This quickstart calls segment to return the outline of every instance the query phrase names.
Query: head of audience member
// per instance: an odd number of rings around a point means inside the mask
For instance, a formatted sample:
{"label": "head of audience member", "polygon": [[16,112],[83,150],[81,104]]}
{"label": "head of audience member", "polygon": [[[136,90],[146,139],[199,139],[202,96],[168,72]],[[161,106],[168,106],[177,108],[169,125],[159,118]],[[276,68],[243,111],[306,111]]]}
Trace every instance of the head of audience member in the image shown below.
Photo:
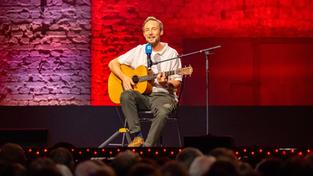
{"label": "head of audience member", "polygon": [[62,147],[57,147],[59,148],[52,149],[50,153],[49,154],[49,158],[51,158],[55,163],[64,165],[68,167],[71,171],[74,171],[74,166],[75,164],[72,153],[66,148]]}
{"label": "head of audience member", "polygon": [[74,150],[78,148],[77,147],[70,143],[64,142],[59,142],[55,144],[54,144],[51,149],[52,150],[58,148],[65,148],[69,150],[70,152],[73,148]]}
{"label": "head of audience member", "polygon": [[26,176],[27,172],[26,168],[23,165],[19,163],[12,163],[5,161],[1,161],[0,159],[0,176]]}
{"label": "head of audience member", "polygon": [[190,166],[189,171],[189,175],[192,176],[201,176],[207,172],[209,170],[213,163],[217,162],[216,161],[215,157],[211,156],[200,156],[196,158],[195,158],[191,165]]}
{"label": "head of audience member", "polygon": [[126,150],[126,151],[119,153],[116,157],[111,163],[111,165],[115,172],[117,176],[125,176],[128,172],[131,167],[140,160],[140,156],[136,153],[131,152],[130,150]]}
{"label": "head of audience member", "polygon": [[147,158],[140,158],[140,160],[136,163],[144,163],[150,165],[155,168],[159,168],[160,166],[158,162],[156,160],[149,158],[145,157]]}
{"label": "head of audience member", "polygon": [[255,171],[249,163],[244,162],[240,162],[238,166],[238,172],[240,176],[259,176],[258,172]]}
{"label": "head of audience member", "polygon": [[312,153],[307,155],[306,154],[305,158],[309,163],[313,164],[313,154]]}
{"label": "head of audience member", "polygon": [[101,161],[97,160],[88,160],[83,162],[82,162],[78,164],[75,170],[75,176],[115,176],[115,173],[112,168],[107,165]]}
{"label": "head of audience member", "polygon": [[61,173],[57,167],[55,162],[52,160],[48,158],[38,158],[36,159],[30,163],[28,170],[28,175],[35,176],[62,176]]}
{"label": "head of audience member", "polygon": [[133,165],[129,170],[128,174],[125,175],[130,176],[161,176],[161,174],[159,170],[159,169],[156,168],[149,164],[145,163],[137,163]]}
{"label": "head of audience member", "polygon": [[188,148],[184,148],[181,152],[177,154],[176,159],[177,161],[182,163],[183,164],[187,167],[188,170],[190,166],[194,159],[199,156],[202,156],[203,154],[199,149],[191,147],[186,147]]}
{"label": "head of audience member", "polygon": [[3,160],[12,163],[19,163],[25,166],[27,161],[24,149],[19,145],[14,143],[7,143],[3,145],[0,150],[0,160]]}
{"label": "head of audience member", "polygon": [[283,163],[280,171],[280,175],[287,176],[312,176],[313,174],[313,167],[311,163],[307,160],[303,158],[291,158],[287,160],[287,161]]}
{"label": "head of audience member", "polygon": [[226,159],[220,159],[222,160],[217,160],[217,161],[213,163],[209,170],[203,175],[205,176],[239,176],[238,169],[235,164],[231,161]]}
{"label": "head of audience member", "polygon": [[237,161],[236,157],[233,151],[233,150],[227,148],[221,147],[217,147],[219,148],[215,148],[209,152],[209,155],[215,157],[218,161],[221,158],[229,158],[230,160]]}
{"label": "head of audience member", "polygon": [[179,162],[174,160],[175,161],[169,161],[162,166],[160,170],[163,175],[164,176],[188,176],[188,170],[186,166]]}
{"label": "head of audience member", "polygon": [[272,158],[268,159],[265,159],[258,163],[255,169],[261,176],[279,176],[280,173],[279,173],[283,163],[282,160],[281,160],[277,158]]}
{"label": "head of audience member", "polygon": [[99,169],[93,174],[91,175],[94,176],[116,176],[114,171],[111,167],[107,166],[109,167],[102,167]]}
{"label": "head of audience member", "polygon": [[65,165],[61,164],[56,164],[56,166],[58,170],[61,174],[63,176],[73,176],[73,172]]}
{"label": "head of audience member", "polygon": [[158,158],[156,161],[156,164],[157,162],[158,166],[162,166],[168,162],[173,160],[168,157],[164,156],[161,156],[159,157]]}

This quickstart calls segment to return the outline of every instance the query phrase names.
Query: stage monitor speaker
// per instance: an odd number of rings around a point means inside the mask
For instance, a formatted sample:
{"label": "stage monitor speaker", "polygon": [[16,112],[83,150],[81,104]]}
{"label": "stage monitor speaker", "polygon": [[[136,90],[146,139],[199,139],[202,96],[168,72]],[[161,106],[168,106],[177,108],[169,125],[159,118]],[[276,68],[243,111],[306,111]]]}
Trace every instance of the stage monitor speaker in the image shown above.
{"label": "stage monitor speaker", "polygon": [[46,129],[0,129],[0,143],[1,145],[7,143],[16,143],[22,146],[23,147],[43,147],[47,146],[47,142],[48,130]]}
{"label": "stage monitor speaker", "polygon": [[218,147],[233,148],[234,146],[234,141],[232,137],[226,136],[218,136],[207,135],[203,136],[188,136],[184,137],[184,146],[187,147],[194,147],[200,149],[202,152],[207,154],[207,153],[213,149]]}

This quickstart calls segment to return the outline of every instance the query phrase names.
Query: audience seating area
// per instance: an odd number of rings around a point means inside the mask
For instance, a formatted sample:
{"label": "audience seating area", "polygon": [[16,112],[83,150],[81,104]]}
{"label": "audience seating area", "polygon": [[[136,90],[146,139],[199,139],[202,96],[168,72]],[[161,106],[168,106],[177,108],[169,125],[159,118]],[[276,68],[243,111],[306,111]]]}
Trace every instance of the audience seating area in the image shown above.
{"label": "audience seating area", "polygon": [[193,147],[179,148],[77,148],[70,145],[58,144],[51,148],[28,147],[24,148],[18,144],[12,143],[7,143],[1,146],[0,155],[0,175],[25,176],[125,176],[210,176],[287,176],[291,175],[300,176],[313,175],[313,156],[312,149],[308,148],[272,148],[250,147],[228,148],[219,147],[210,149],[205,152]]}

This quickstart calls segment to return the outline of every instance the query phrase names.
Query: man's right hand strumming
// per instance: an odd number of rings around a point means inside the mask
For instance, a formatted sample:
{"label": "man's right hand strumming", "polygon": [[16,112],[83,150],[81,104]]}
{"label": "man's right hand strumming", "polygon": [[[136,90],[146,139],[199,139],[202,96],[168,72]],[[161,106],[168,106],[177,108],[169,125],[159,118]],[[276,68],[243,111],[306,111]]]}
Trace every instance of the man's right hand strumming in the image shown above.
{"label": "man's right hand strumming", "polygon": [[123,75],[121,81],[122,79],[122,83],[124,90],[131,90],[134,88],[131,86],[135,85],[132,79],[125,75]]}

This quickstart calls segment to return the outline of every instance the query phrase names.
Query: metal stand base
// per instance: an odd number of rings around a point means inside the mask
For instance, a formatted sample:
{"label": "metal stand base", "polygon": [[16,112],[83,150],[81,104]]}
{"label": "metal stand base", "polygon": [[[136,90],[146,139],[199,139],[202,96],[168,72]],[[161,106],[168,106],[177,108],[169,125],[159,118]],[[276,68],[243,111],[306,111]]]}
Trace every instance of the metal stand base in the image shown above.
{"label": "metal stand base", "polygon": [[[125,136],[128,143],[132,142],[131,141],[131,139],[129,133],[129,129],[127,128],[121,128],[112,135],[105,141],[100,145],[99,144],[98,148],[102,148],[106,146],[117,146],[124,147]],[[123,135],[122,142],[121,144],[111,144],[110,142],[120,135],[121,134]]]}

